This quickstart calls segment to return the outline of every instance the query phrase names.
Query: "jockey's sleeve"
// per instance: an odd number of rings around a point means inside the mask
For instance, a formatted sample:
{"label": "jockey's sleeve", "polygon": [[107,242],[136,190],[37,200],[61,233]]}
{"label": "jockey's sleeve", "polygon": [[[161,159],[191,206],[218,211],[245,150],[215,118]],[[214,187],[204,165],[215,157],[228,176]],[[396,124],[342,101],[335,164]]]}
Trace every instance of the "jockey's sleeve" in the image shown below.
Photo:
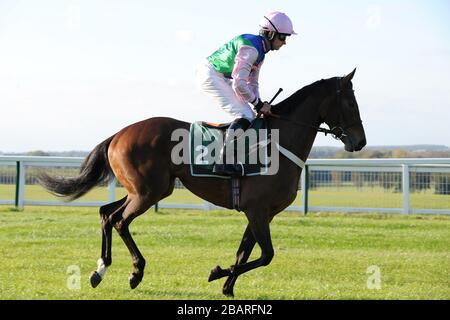
{"label": "jockey's sleeve", "polygon": [[[246,102],[254,104],[258,102],[259,96],[258,89],[258,82],[259,66],[254,65],[258,57],[258,52],[256,48],[249,46],[242,46],[236,55],[234,67],[232,72],[233,84],[233,88],[240,99]],[[254,91],[256,86],[256,92]]]}
{"label": "jockey's sleeve", "polygon": [[260,99],[259,86],[259,72],[264,60],[257,66],[259,67],[252,67],[254,68],[253,72],[250,73],[249,78],[249,86],[258,101]]}

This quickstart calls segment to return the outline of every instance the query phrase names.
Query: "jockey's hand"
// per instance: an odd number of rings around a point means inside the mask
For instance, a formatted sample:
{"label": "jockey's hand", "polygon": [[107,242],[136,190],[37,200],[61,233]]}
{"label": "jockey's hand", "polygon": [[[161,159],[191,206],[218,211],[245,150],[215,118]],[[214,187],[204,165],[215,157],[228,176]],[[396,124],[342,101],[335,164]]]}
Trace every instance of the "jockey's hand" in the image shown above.
{"label": "jockey's hand", "polygon": [[271,111],[271,107],[272,107],[267,101],[265,102],[264,102],[263,106],[260,110],[261,113],[265,116],[269,116],[273,115]]}

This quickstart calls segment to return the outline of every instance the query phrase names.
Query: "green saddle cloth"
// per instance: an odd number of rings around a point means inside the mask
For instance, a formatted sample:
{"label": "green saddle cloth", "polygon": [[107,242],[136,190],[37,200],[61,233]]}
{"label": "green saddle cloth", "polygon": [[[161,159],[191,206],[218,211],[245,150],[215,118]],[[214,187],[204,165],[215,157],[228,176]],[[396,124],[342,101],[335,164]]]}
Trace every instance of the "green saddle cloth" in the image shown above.
{"label": "green saddle cloth", "polygon": [[[224,134],[228,126],[224,125],[216,126],[208,125],[207,123],[199,121],[191,124],[189,145],[190,153],[190,163],[191,173],[193,176],[230,178],[229,176],[219,175],[213,172],[213,168],[216,160],[223,145]],[[250,176],[261,175],[267,173],[269,164],[268,162],[270,149],[268,145],[269,137],[265,119],[257,118],[252,122],[250,126],[238,139],[237,143],[240,144],[241,148],[245,148],[243,154],[237,158],[238,162],[243,165],[244,176]]]}

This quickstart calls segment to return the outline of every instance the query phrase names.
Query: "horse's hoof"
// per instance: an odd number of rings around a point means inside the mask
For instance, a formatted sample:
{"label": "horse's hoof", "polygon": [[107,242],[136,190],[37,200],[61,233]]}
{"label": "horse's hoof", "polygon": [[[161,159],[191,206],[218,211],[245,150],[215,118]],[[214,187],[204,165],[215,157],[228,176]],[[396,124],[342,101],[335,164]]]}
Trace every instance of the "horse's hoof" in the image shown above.
{"label": "horse's hoof", "polygon": [[134,273],[133,272],[129,278],[129,281],[131,289],[134,289],[139,285],[142,280],[142,276],[138,276],[138,275]]}
{"label": "horse's hoof", "polygon": [[233,288],[223,288],[223,289],[222,293],[226,296],[231,298],[235,297],[234,296]]}
{"label": "horse's hoof", "polygon": [[208,282],[210,282],[219,279],[222,277],[223,277],[223,270],[220,266],[216,266],[215,268],[211,270],[210,277],[209,275]]}
{"label": "horse's hoof", "polygon": [[90,282],[92,287],[95,288],[99,285],[102,280],[102,277],[97,273],[99,272],[95,271],[91,273],[90,278]]}

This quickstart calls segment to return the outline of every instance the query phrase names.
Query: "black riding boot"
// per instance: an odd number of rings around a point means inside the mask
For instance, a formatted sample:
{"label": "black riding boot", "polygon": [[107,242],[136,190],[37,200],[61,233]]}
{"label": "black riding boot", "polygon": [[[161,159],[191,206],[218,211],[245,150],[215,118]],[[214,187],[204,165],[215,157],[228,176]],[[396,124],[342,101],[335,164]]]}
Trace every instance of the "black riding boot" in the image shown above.
{"label": "black riding boot", "polygon": [[226,161],[226,153],[227,146],[233,147],[233,143],[237,137],[234,131],[241,129],[244,131],[251,125],[250,121],[244,118],[240,118],[233,121],[225,134],[224,144],[222,149],[220,152],[218,163],[214,164],[213,172],[217,174],[236,176],[240,176],[243,174],[241,165],[238,165],[236,159],[238,157],[234,157],[234,162],[229,164],[229,161]]}

